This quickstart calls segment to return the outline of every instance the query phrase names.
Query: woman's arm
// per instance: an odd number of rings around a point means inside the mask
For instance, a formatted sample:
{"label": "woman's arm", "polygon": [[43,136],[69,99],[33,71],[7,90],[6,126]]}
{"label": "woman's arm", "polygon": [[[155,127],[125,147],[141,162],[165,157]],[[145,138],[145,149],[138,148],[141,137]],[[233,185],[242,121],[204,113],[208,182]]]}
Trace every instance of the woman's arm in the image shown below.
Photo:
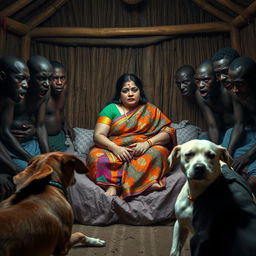
{"label": "woman's arm", "polygon": [[171,140],[171,139],[170,135],[166,132],[161,132],[157,134],[151,138],[150,139],[151,143],[152,141],[152,145],[164,145],[168,144]]}
{"label": "woman's arm", "polygon": [[139,156],[145,153],[151,146],[158,145],[165,145],[171,141],[171,139],[170,135],[166,132],[159,132],[159,133],[147,140],[147,141],[135,143],[130,146],[134,151],[134,155]]}
{"label": "woman's arm", "polygon": [[132,159],[132,155],[133,149],[126,147],[119,146],[117,145],[108,138],[108,134],[110,129],[110,126],[105,124],[99,123],[97,123],[95,128],[94,135],[94,141],[97,146],[102,148],[107,149],[115,154],[120,161],[129,161]]}

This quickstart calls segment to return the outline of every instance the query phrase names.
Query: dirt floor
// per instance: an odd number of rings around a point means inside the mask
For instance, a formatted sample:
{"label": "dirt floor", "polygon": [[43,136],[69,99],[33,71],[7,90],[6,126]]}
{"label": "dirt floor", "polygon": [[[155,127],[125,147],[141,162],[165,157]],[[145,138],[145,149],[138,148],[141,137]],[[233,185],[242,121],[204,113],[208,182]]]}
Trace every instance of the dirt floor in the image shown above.
{"label": "dirt floor", "polygon": [[[75,247],[70,250],[68,256],[138,256],[169,256],[169,252],[170,252],[173,223],[166,225],[144,226],[135,226],[116,224],[104,227],[94,226],[88,226],[75,224],[73,227],[73,232],[77,231],[82,232],[88,236],[97,237],[106,241],[106,247],[99,248],[87,247]],[[187,241],[182,253],[182,256],[190,256],[189,246]]]}

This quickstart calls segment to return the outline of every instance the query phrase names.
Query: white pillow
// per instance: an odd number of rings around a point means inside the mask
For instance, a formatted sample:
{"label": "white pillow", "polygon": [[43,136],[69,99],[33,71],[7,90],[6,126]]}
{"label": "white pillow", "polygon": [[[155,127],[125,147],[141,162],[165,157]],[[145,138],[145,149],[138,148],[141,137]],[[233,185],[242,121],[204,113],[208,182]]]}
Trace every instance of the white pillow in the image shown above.
{"label": "white pillow", "polygon": [[172,123],[172,125],[171,126],[176,129],[177,143],[179,145],[180,145],[186,142],[194,139],[198,139],[202,129],[197,126],[191,125],[188,120],[183,120],[179,123]]}
{"label": "white pillow", "polygon": [[90,130],[82,128],[75,127],[73,129],[75,133],[74,147],[75,151],[79,154],[85,154],[87,155],[90,149],[94,144],[93,138],[93,134],[94,130]]}

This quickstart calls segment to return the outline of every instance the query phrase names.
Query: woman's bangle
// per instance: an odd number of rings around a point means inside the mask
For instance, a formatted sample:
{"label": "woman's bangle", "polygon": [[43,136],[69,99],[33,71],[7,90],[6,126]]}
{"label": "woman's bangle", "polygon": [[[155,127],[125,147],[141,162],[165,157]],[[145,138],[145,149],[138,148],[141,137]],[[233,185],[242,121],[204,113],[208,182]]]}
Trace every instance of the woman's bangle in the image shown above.
{"label": "woman's bangle", "polygon": [[152,141],[149,139],[148,138],[147,143],[148,143],[151,148],[153,145]]}

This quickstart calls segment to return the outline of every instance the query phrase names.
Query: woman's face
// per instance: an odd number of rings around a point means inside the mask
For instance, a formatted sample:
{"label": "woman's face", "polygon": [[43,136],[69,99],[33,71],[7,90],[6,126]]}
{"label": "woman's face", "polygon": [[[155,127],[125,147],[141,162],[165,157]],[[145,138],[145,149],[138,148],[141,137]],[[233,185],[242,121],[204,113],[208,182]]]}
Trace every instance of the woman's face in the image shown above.
{"label": "woman's face", "polygon": [[125,82],[123,86],[121,91],[120,96],[121,101],[124,106],[124,107],[128,108],[132,108],[137,106],[139,102],[140,98],[140,90],[133,81],[127,81],[129,82]]}

